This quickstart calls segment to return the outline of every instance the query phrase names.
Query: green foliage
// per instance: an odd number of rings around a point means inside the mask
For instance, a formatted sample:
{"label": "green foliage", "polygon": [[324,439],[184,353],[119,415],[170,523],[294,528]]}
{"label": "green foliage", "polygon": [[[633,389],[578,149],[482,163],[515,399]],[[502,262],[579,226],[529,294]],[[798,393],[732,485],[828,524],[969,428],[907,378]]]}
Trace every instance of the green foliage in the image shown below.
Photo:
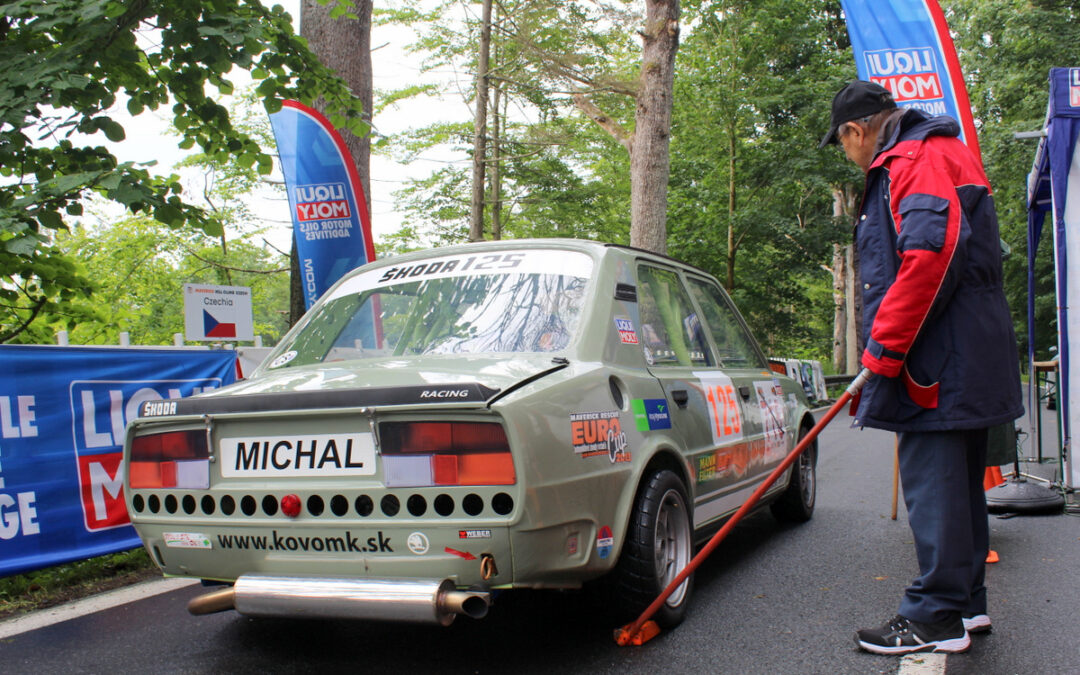
{"label": "green foliage", "polygon": [[831,29],[837,21],[834,3],[731,0],[685,2],[685,20],[695,27],[682,42],[678,55],[672,145],[672,172],[669,196],[669,254],[699,266],[725,281],[732,271],[730,293],[768,353],[805,354],[821,359],[829,355],[832,329],[832,293],[808,293],[809,289],[831,288],[831,275],[822,266],[829,262],[833,243],[846,240],[846,229],[832,218],[832,184],[862,178],[833,153],[815,150],[823,129],[827,127],[828,102],[836,86],[853,68],[847,44],[833,41]]}
{"label": "green foliage", "polygon": [[0,579],[0,618],[11,615],[51,606],[79,597],[127,584],[139,579],[159,577],[160,573],[143,548],[132,550],[49,567]]}
{"label": "green foliage", "polygon": [[121,104],[134,116],[169,105],[181,148],[199,147],[205,156],[267,174],[272,161],[253,136],[234,125],[228,111],[215,98],[234,92],[229,77],[234,68],[250,71],[266,112],[276,112],[285,97],[311,103],[321,96],[342,127],[357,134],[367,133],[361,107],[340,80],[324,67],[293,31],[290,17],[278,6],[268,9],[260,3],[237,0],[142,0],[124,3],[117,0],[18,0],[0,5],[0,163],[0,327],[0,342],[31,337],[30,325],[41,317],[71,315],[73,299],[89,297],[94,284],[50,242],[69,217],[81,214],[81,201],[91,192],[171,227],[193,226],[212,236],[223,232],[221,218],[184,200],[178,178],[154,176],[144,164],[120,163],[101,141],[123,142],[126,130],[108,112]]}
{"label": "green foliage", "polygon": [[98,282],[93,302],[106,315],[71,327],[69,337],[72,344],[116,344],[120,332],[128,332],[133,344],[172,344],[174,334],[184,332],[183,283],[247,286],[251,288],[256,333],[269,343],[275,343],[288,327],[287,316],[273,309],[288,307],[288,258],[240,239],[229,241],[225,253],[219,239],[191,230],[174,230],[149,218],[135,216],[89,229],[80,227],[59,237],[58,243],[65,255],[81,260],[87,272]]}

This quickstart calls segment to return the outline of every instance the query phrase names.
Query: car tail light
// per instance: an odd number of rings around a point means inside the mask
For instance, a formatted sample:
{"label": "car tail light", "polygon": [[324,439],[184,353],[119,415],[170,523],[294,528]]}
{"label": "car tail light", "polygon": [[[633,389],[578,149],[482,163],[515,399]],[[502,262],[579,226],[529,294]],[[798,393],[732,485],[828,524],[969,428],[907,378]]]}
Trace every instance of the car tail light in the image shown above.
{"label": "car tail light", "polygon": [[515,472],[507,438],[501,424],[482,422],[388,422],[380,425],[380,443],[384,472],[384,479],[388,487],[413,487],[453,485],[509,485],[515,483]]}
{"label": "car tail light", "polygon": [[132,489],[159,488],[209,489],[209,455],[206,430],[191,430],[142,435],[133,438],[128,466],[128,480]]}

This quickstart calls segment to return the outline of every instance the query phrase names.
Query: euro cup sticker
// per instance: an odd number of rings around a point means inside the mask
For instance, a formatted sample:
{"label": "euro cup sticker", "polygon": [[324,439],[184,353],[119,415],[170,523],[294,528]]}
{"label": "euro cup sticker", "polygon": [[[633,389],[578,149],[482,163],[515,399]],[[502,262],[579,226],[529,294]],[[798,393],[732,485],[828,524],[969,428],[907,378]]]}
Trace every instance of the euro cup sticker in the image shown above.
{"label": "euro cup sticker", "polygon": [[631,457],[625,432],[621,429],[620,411],[602,411],[599,412],[574,413],[570,415],[572,444],[575,452],[583,458],[606,455],[612,463],[630,461]]}

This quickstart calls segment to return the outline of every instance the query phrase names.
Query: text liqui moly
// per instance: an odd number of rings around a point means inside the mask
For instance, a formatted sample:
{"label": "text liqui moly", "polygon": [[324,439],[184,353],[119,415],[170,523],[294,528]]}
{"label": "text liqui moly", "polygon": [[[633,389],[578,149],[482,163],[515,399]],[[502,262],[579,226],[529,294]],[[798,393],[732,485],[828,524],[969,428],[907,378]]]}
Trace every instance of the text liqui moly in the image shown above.
{"label": "text liqui moly", "polygon": [[315,220],[346,219],[351,218],[351,213],[344,183],[330,183],[324,184],[298,186],[294,191],[297,222],[307,222]]}
{"label": "text liqui moly", "polygon": [[864,55],[870,80],[888,89],[892,93],[899,107],[917,107],[932,115],[946,114],[945,94],[937,64],[934,50],[928,47],[904,49],[886,49],[866,52]]}

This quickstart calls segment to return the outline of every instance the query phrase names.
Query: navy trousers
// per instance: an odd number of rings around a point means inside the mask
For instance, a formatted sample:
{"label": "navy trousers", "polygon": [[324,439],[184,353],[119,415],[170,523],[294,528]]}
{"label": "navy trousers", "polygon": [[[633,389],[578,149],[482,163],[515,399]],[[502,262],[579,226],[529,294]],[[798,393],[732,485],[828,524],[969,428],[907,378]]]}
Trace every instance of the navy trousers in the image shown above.
{"label": "navy trousers", "polygon": [[959,613],[986,614],[985,561],[989,548],[988,518],[983,484],[988,434],[986,429],[936,432],[907,432],[899,434],[898,452],[901,477],[910,526],[913,533],[920,574],[906,590],[898,614],[920,623],[933,623],[953,618]]}

